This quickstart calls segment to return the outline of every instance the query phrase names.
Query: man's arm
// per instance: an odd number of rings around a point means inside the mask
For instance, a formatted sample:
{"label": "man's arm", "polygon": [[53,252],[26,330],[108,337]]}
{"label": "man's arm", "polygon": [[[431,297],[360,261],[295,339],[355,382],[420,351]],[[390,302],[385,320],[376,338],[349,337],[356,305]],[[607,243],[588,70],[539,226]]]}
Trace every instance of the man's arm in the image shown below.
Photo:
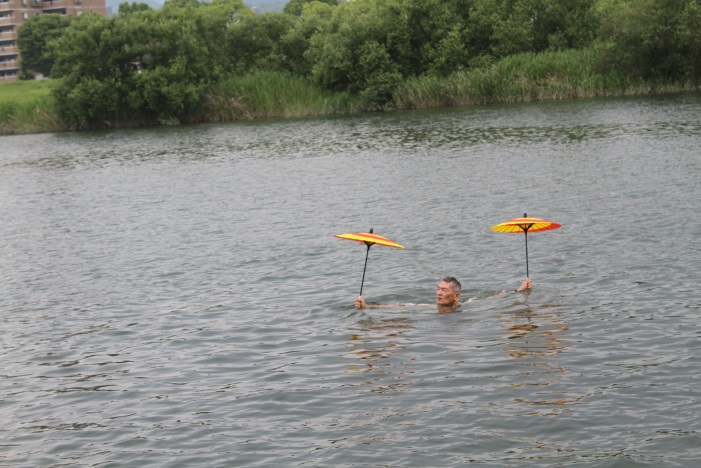
{"label": "man's arm", "polygon": [[518,288],[511,291],[502,290],[501,292],[495,295],[483,298],[473,298],[469,299],[463,303],[471,302],[477,300],[495,298],[503,297],[505,295],[514,292],[522,292],[526,290],[532,288],[532,284],[528,276],[521,284]]}
{"label": "man's arm", "polygon": [[381,308],[386,309],[399,307],[399,304],[368,304],[360,295],[355,302],[355,308],[361,309],[366,308]]}

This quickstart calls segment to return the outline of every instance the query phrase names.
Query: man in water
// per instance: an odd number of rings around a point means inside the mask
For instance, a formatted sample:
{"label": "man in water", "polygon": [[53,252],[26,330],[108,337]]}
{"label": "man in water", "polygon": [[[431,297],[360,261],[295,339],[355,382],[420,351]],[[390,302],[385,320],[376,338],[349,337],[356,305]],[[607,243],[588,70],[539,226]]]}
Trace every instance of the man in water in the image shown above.
{"label": "man in water", "polygon": [[[461,285],[459,281],[453,277],[444,277],[437,286],[436,295],[436,304],[439,314],[445,314],[455,312],[460,305]],[[398,304],[386,305],[368,305],[362,297],[358,297],[355,303],[355,308],[383,308],[398,307]],[[529,278],[526,278],[517,289],[512,292],[521,292],[531,288],[532,284]],[[495,298],[503,296],[509,292],[505,290],[497,294],[487,298]],[[421,306],[429,306],[432,304],[410,304]],[[462,303],[469,302],[469,300]]]}

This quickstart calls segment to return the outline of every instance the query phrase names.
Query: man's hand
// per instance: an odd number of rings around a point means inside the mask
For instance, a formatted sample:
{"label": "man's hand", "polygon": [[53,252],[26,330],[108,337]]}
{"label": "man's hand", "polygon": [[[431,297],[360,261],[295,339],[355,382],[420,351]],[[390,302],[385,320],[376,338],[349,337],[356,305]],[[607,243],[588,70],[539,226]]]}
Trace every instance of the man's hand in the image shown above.
{"label": "man's hand", "polygon": [[359,308],[359,309],[363,308],[367,308],[367,305],[363,298],[360,296],[356,299],[355,304],[355,308]]}
{"label": "man's hand", "polygon": [[532,288],[532,284],[529,278],[527,277],[516,290],[516,292],[521,292],[527,289],[531,289]]}

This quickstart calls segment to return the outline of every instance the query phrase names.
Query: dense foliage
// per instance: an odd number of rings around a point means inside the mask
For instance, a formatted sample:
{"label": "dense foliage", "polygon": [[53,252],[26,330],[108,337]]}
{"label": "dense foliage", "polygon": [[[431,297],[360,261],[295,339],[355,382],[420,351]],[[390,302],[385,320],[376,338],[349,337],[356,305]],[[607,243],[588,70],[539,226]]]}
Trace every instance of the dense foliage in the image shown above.
{"label": "dense foliage", "polygon": [[47,44],[52,41],[61,36],[69,24],[69,18],[56,14],[43,14],[34,16],[29,19],[19,28],[17,37],[18,47],[21,51],[22,55],[21,66],[22,75],[27,78],[31,78],[35,73],[39,73],[49,77],[54,61],[47,53]]}
{"label": "dense foliage", "polygon": [[602,52],[599,64],[604,71],[614,70],[633,77],[668,80],[688,79],[698,83],[701,70],[701,9],[701,0],[638,0],[634,1],[608,0],[600,0],[597,5],[602,19],[598,44]]}
{"label": "dense foliage", "polygon": [[283,7],[283,12],[286,13],[298,16],[301,15],[303,8],[304,4],[309,3],[313,1],[317,1],[328,4],[333,6],[337,6],[339,2],[338,0],[291,0]]}
{"label": "dense foliage", "polygon": [[191,121],[202,117],[212,90],[231,78],[267,73],[292,76],[335,93],[346,93],[359,98],[364,109],[380,109],[395,106],[409,84],[447,78],[455,82],[469,72],[492,76],[499,62],[523,67],[523,60],[503,61],[520,55],[543,66],[537,57],[564,51],[585,51],[589,62],[580,65],[623,82],[628,78],[648,80],[652,83],[698,82],[701,72],[701,0],[343,0],[291,0],[281,13],[256,14],[240,0],[168,0],[160,10],[125,4],[113,19],[86,14],[73,19],[61,36],[50,43],[53,76],[62,79],[55,95],[63,116],[76,128],[111,126],[120,122],[145,123]]}
{"label": "dense foliage", "polygon": [[204,90],[232,68],[224,44],[229,24],[241,12],[249,12],[240,0],[218,0],[200,5],[196,0],[179,0],[166,3],[162,9],[134,11],[109,19],[93,14],[84,14],[76,18],[62,37],[51,44],[55,61],[53,76],[63,80],[55,91],[63,116],[76,127],[109,126],[125,120],[141,122],[172,122],[196,111]]}

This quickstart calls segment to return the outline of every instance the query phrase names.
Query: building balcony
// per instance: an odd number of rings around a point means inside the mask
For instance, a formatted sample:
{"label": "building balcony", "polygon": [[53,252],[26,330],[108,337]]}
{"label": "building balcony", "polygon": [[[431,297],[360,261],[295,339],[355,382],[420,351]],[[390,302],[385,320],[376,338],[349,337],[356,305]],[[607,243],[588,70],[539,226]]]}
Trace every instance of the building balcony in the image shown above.
{"label": "building balcony", "polygon": [[[0,11],[21,11],[29,7],[36,9],[43,9],[45,5],[50,5],[50,1],[48,0],[45,2],[42,0],[25,0],[21,3],[13,2],[0,2]],[[79,5],[82,0],[61,0],[65,5],[67,1],[69,5],[71,4],[76,1]]]}
{"label": "building balcony", "polygon": [[16,18],[12,17],[1,17],[0,20],[0,26],[13,26],[17,24],[18,22]]}
{"label": "building balcony", "polygon": [[74,0],[43,0],[43,8],[44,10],[56,8],[65,8],[66,6],[70,6],[74,4]]}
{"label": "building balcony", "polygon": [[0,81],[17,81],[18,79],[18,75],[19,69],[6,69],[1,66],[0,67]]}
{"label": "building balcony", "polygon": [[16,55],[20,52],[19,51],[17,46],[4,46],[0,45],[0,57],[11,55]]}

